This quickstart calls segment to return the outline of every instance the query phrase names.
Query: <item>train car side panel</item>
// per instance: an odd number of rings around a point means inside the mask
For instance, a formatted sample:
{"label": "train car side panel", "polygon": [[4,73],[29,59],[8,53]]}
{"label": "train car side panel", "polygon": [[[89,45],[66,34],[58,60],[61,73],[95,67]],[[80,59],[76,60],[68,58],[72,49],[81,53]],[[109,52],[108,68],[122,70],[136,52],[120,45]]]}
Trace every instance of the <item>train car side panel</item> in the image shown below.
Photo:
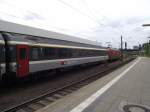
{"label": "train car side panel", "polygon": [[53,69],[66,67],[78,65],[88,63],[96,62],[101,61],[108,60],[108,56],[97,56],[95,57],[91,57],[77,58],[63,59],[49,60],[31,61],[29,62],[30,66],[30,72],[32,73],[40,71]]}

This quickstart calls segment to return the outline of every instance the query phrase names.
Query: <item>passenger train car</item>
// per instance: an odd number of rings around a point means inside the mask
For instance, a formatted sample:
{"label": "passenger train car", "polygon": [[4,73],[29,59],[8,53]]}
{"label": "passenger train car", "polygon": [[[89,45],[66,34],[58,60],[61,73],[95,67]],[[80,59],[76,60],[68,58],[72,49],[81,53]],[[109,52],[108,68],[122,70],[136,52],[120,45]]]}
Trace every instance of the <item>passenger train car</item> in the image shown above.
{"label": "passenger train car", "polygon": [[14,76],[19,78],[28,76],[33,73],[46,70],[62,68],[72,66],[88,63],[101,61],[108,60],[109,57],[107,52],[108,52],[107,48],[102,47],[95,42],[75,37],[62,34],[35,28],[8,22],[0,20],[0,77],[3,78],[10,77]]}

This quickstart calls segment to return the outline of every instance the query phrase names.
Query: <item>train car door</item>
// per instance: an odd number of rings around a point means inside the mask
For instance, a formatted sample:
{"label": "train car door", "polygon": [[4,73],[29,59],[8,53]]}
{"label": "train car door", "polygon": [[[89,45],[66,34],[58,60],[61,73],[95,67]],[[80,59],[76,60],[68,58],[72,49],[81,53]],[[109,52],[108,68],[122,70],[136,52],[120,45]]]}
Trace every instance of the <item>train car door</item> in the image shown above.
{"label": "train car door", "polygon": [[28,75],[29,71],[29,46],[25,45],[17,45],[17,65],[18,63],[17,70],[17,76],[19,77],[23,77]]}

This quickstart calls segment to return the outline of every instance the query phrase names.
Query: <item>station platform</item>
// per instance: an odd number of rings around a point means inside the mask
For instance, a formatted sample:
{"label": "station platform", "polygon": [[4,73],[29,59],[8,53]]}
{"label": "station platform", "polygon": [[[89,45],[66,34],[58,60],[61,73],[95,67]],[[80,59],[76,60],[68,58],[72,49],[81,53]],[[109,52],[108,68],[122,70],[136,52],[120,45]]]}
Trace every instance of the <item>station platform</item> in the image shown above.
{"label": "station platform", "polygon": [[35,112],[150,112],[150,58],[143,57],[139,57],[131,62],[107,75],[88,85],[78,90],[51,104]]}

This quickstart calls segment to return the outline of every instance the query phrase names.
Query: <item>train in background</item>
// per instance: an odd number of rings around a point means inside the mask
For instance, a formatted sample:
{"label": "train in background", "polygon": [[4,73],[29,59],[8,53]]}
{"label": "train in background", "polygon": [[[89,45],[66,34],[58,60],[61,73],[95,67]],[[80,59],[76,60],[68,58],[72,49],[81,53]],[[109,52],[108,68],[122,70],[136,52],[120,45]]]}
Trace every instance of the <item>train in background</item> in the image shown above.
{"label": "train in background", "polygon": [[12,23],[0,20],[0,78],[2,79],[14,77],[20,78],[29,76],[31,74],[36,73],[42,71],[55,69],[66,68],[72,66],[80,65],[88,63],[98,62],[110,60],[115,60],[120,58],[120,51],[100,46],[98,43],[84,39],[79,38],[54,32],[44,30],[18,24],[14,23]]}
{"label": "train in background", "polygon": [[114,61],[120,59],[121,59],[121,51],[117,49],[108,48],[108,53],[109,61]]}

